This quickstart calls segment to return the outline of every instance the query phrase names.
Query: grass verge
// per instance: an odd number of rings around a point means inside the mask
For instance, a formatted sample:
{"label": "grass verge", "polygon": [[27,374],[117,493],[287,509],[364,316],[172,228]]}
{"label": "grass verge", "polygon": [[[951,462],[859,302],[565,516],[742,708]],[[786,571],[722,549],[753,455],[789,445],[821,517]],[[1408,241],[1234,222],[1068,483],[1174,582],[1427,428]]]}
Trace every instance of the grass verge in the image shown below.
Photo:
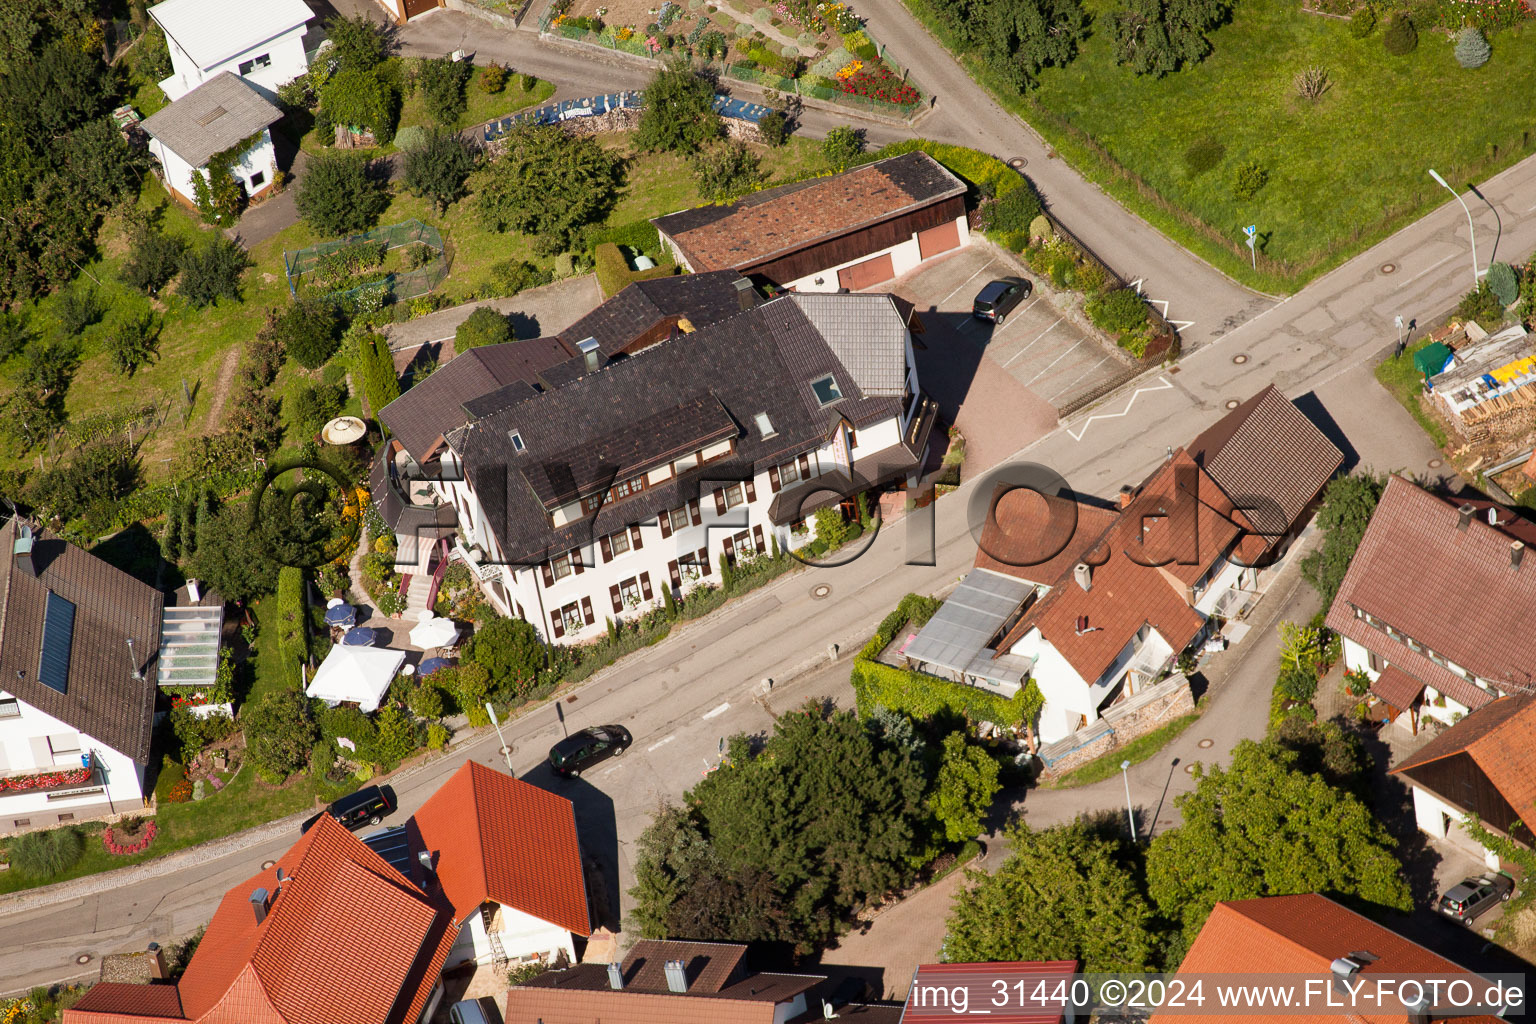
{"label": "grass verge", "polygon": [[1431,343],[1427,338],[1408,347],[1399,358],[1389,356],[1377,365],[1374,372],[1377,380],[1393,397],[1397,399],[1438,447],[1443,449],[1447,445],[1449,438],[1443,425],[1425,411],[1418,397],[1423,393],[1423,376],[1414,366],[1413,355]]}
{"label": "grass verge", "polygon": [[1135,765],[1155,755],[1201,717],[1197,711],[1173,720],[1067,773],[1048,786],[1053,789],[1068,789],[1097,783],[1112,777],[1121,770],[1121,763],[1128,760]]}

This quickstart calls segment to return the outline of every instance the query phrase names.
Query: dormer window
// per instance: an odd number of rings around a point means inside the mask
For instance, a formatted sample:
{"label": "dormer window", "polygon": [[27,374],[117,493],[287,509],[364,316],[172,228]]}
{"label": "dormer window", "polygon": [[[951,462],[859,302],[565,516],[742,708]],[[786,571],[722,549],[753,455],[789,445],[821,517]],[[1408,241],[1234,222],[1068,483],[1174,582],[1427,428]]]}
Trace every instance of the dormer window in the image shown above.
{"label": "dormer window", "polygon": [[820,405],[826,406],[841,400],[843,396],[833,376],[829,374],[814,381],[811,386]]}
{"label": "dormer window", "polygon": [[774,436],[776,432],[769,416],[766,412],[759,412],[755,417],[755,422],[761,436],[765,438]]}
{"label": "dormer window", "polygon": [[509,439],[515,452],[520,453],[526,451],[526,445],[518,431],[513,430],[508,432]]}

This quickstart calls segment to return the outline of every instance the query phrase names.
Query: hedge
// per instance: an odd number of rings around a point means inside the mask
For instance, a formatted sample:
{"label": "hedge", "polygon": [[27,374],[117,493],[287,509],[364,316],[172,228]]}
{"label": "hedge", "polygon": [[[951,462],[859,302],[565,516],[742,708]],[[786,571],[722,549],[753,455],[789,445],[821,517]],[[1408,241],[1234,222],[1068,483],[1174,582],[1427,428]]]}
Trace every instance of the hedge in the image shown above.
{"label": "hedge", "polygon": [[295,567],[285,566],[279,570],[276,598],[278,608],[279,628],[278,646],[284,675],[291,680],[297,680],[297,666],[307,661],[308,652],[306,632],[303,570]]}
{"label": "hedge", "polygon": [[655,226],[649,220],[641,220],[620,224],[602,227],[594,231],[587,246],[591,250],[604,243],[626,246],[636,251],[653,254],[661,254],[661,246],[659,234]]}
{"label": "hedge", "polygon": [[615,243],[605,242],[595,246],[594,253],[597,277],[604,298],[612,297],[634,282],[670,276],[676,273],[677,267],[669,262],[646,270],[631,270],[624,254]]}
{"label": "hedge", "polygon": [[1019,188],[1028,188],[1035,193],[1038,201],[1038,191],[1026,176],[1014,170],[998,158],[977,150],[923,139],[910,139],[888,145],[868,155],[866,160],[871,161],[921,150],[927,153],[948,170],[983,194],[989,193],[995,198],[1000,198]]}
{"label": "hedge", "polygon": [[1011,699],[965,684],[952,682],[922,673],[898,668],[860,657],[855,660],[851,678],[860,716],[868,716],[876,706],[902,712],[916,719],[928,719],[942,711],[960,715],[971,721],[988,721],[1005,727],[1022,722],[1029,712],[1032,687],[1024,687]]}

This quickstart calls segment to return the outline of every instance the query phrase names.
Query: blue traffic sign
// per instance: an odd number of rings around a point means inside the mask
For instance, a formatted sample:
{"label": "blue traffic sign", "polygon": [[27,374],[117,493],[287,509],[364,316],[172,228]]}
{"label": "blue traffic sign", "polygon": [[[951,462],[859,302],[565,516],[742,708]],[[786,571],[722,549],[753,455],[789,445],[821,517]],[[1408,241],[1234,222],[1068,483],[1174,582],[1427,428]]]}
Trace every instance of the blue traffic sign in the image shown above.
{"label": "blue traffic sign", "polygon": [[1256,225],[1249,225],[1244,228],[1245,234],[1250,237],[1254,236],[1256,233]]}

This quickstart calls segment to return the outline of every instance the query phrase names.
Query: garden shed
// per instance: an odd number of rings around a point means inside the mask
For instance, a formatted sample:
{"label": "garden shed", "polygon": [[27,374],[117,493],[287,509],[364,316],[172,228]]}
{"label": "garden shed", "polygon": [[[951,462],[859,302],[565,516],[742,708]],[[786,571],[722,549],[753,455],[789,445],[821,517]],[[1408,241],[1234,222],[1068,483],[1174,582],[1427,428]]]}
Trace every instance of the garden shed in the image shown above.
{"label": "garden shed", "polygon": [[278,167],[269,127],[282,118],[282,112],[242,79],[226,70],[142,122],[142,127],[151,138],[150,151],[160,163],[167,187],[185,204],[197,208],[196,178],[208,181],[211,170],[226,169],[251,198],[270,190]]}

